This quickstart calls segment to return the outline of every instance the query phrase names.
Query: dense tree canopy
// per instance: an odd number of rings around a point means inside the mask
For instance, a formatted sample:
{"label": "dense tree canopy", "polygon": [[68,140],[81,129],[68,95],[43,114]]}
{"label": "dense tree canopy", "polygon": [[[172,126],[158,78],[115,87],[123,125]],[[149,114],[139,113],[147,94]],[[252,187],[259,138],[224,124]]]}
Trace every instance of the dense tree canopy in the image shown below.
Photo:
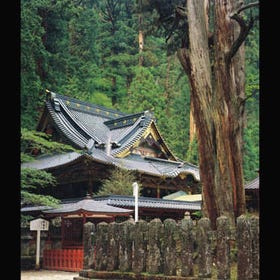
{"label": "dense tree canopy", "polygon": [[[102,1],[86,0],[79,1],[67,0],[60,1],[42,0],[21,0],[21,127],[31,130],[35,129],[42,109],[46,88],[56,92],[128,112],[138,112],[144,110],[153,110],[160,130],[172,150],[179,158],[198,164],[199,160],[196,144],[189,144],[190,89],[188,80],[176,55],[177,45],[185,35],[182,31],[187,27],[187,22],[182,17],[181,10],[174,10],[174,6],[184,6],[185,1],[111,0]],[[256,175],[255,170],[259,169],[258,147],[259,117],[258,112],[259,52],[258,27],[246,38],[247,51],[246,56],[246,116],[244,158],[244,180],[250,182]],[[144,40],[143,52],[139,52],[138,38],[140,22]],[[143,57],[143,63],[139,65],[139,56]],[[161,17],[156,11],[161,8]],[[184,43],[188,44],[186,36]]]}

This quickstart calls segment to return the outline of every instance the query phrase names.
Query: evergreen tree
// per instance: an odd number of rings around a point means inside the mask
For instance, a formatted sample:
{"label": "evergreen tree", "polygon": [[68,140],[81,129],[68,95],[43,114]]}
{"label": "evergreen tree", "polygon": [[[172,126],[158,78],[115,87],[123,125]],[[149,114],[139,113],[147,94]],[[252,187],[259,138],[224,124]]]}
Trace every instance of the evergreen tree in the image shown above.
{"label": "evergreen tree", "polygon": [[[20,180],[21,206],[32,205],[37,205],[50,206],[54,207],[59,204],[59,200],[52,196],[48,195],[40,195],[40,189],[49,187],[56,186],[56,180],[51,173],[47,172],[47,171],[30,168],[21,168],[20,173]],[[21,132],[21,162],[30,162],[36,160],[36,156],[42,155],[58,153],[69,151],[74,151],[74,149],[70,146],[51,141],[50,136],[44,133],[40,132],[32,131],[22,127]],[[32,218],[22,214],[22,221]]]}
{"label": "evergreen tree", "polygon": [[[102,181],[102,185],[100,190],[95,194],[100,195],[108,195],[112,194],[119,195],[133,195],[133,191],[132,184],[137,181],[135,173],[133,171],[124,169],[122,168],[116,167],[111,170],[110,176]],[[139,187],[139,193],[141,193],[141,188],[142,188],[141,184],[138,183]]]}

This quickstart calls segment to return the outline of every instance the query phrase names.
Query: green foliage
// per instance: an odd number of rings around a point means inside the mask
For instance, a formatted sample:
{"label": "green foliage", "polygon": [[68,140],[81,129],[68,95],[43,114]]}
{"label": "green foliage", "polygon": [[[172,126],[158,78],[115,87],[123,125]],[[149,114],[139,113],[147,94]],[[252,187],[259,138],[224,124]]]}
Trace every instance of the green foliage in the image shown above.
{"label": "green foliage", "polygon": [[108,108],[112,108],[111,99],[105,94],[101,92],[96,91],[94,94],[93,93],[89,99],[89,102],[107,107]]}
{"label": "green foliage", "polygon": [[203,215],[202,211],[198,210],[196,211],[194,211],[191,215],[194,219],[198,220],[202,218],[203,216]]}
{"label": "green foliage", "polygon": [[259,124],[251,121],[248,124],[244,131],[244,151],[243,155],[244,167],[244,177],[245,183],[247,183],[257,177],[257,172],[259,169]]}
{"label": "green foliage", "polygon": [[29,161],[31,156],[37,156],[41,154],[47,155],[48,154],[60,153],[64,152],[75,151],[75,150],[72,146],[52,141],[51,140],[51,136],[44,133],[32,130],[27,130],[29,129],[22,128],[21,131],[21,153],[22,157],[21,160],[22,162]]}
{"label": "green foliage", "polygon": [[[126,104],[127,111],[133,113],[148,110],[154,111],[155,115],[160,112],[163,106],[162,105],[164,97],[160,94],[163,90],[160,86],[156,81],[154,77],[148,68],[142,67],[135,67],[135,75],[130,87],[130,93],[128,96]],[[157,94],[157,98],[153,97]]]}
{"label": "green foliage", "polygon": [[36,189],[39,187],[44,187],[48,185],[54,186],[56,183],[56,179],[49,173],[45,171],[39,170],[32,168],[25,168],[21,169],[21,188],[25,190],[28,189]]}
{"label": "green foliage", "polygon": [[[21,127],[35,131],[45,96],[44,89],[48,88],[56,92],[80,99],[131,113],[135,113],[144,110],[152,110],[157,120],[157,124],[165,141],[176,156],[196,164],[195,146],[189,144],[189,103],[190,94],[188,82],[174,53],[181,38],[181,32],[186,33],[186,20],[174,17],[175,5],[185,6],[185,0],[169,1],[142,1],[142,10],[136,1],[80,1],[22,0],[21,8]],[[246,182],[252,177],[259,164],[258,156],[259,108],[259,26],[255,27],[246,39],[246,100],[247,128],[245,128],[244,170]],[[32,137],[29,133],[21,138],[22,161],[29,161],[35,151],[45,154],[70,150],[54,143],[46,136],[41,137],[42,143],[38,141],[36,132]],[[138,37],[139,28],[144,32],[144,51],[139,54]],[[144,58],[143,67],[137,66],[140,54]],[[165,41],[171,33],[170,40]],[[141,14],[141,24],[139,20]]]}
{"label": "green foliage", "polygon": [[56,206],[60,201],[50,196],[37,194],[34,192],[38,189],[56,185],[56,179],[49,173],[45,171],[29,168],[21,168],[21,205],[27,205],[31,204],[34,205],[39,205]]}
{"label": "green foliage", "polygon": [[199,164],[198,151],[198,144],[196,136],[195,139],[189,143],[188,155],[187,156],[186,160],[191,163],[197,165]]}
{"label": "green foliage", "polygon": [[[56,180],[53,175],[46,171],[28,168],[21,168],[21,205],[31,204],[40,205],[55,206],[60,202],[55,198],[48,195],[42,195],[39,193],[40,189],[56,185]],[[42,154],[46,155],[49,154],[60,153],[70,151],[75,151],[75,149],[71,146],[51,141],[50,136],[44,133],[26,129],[27,128],[21,128],[21,162],[28,162],[36,160],[36,156]]]}
{"label": "green foliage", "polygon": [[[123,168],[115,167],[116,168],[112,169],[111,173],[108,179],[104,179],[102,183],[101,189],[95,194],[100,195],[108,195],[112,194],[119,195],[133,195],[133,189],[132,184],[137,181],[135,173],[133,171],[124,169]],[[140,183],[138,183],[139,187],[139,193],[141,193],[141,189],[142,187]]]}

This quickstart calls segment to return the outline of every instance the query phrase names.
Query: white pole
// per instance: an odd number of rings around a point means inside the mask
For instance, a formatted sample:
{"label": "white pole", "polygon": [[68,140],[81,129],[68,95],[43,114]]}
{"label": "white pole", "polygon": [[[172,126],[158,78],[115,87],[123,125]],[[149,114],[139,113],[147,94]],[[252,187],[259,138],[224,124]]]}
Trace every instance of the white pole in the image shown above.
{"label": "white pole", "polygon": [[37,236],[36,251],[36,264],[35,268],[38,269],[40,269],[40,263],[39,265],[40,257],[40,230],[37,230]]}
{"label": "white pole", "polygon": [[134,182],[133,185],[133,194],[135,198],[135,222],[139,221],[138,220],[138,186],[137,182]]}

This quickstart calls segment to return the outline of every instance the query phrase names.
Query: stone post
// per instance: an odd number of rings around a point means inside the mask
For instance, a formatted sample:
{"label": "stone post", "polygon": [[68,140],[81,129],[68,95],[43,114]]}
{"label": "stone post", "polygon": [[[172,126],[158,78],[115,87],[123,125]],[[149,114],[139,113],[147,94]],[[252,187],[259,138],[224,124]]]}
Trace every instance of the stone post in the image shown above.
{"label": "stone post", "polygon": [[259,267],[258,263],[259,259],[259,255],[258,251],[259,247],[259,231],[258,226],[259,228],[258,218],[254,217],[250,217],[245,215],[242,215],[237,218],[237,239],[236,237],[238,252],[237,275],[238,280],[242,280],[244,279],[248,280],[259,279]]}
{"label": "stone post", "polygon": [[107,271],[111,271],[119,269],[118,268],[118,243],[116,239],[117,236],[116,231],[116,227],[117,227],[115,222],[112,222],[108,224],[108,237],[107,256]]}
{"label": "stone post", "polygon": [[163,255],[164,265],[163,269],[164,271],[164,275],[170,276],[175,275],[176,275],[177,257],[176,250],[176,244],[175,237],[176,231],[178,234],[177,226],[176,222],[172,219],[166,219],[164,222],[164,234]]}
{"label": "stone post", "polygon": [[217,235],[216,239],[217,249],[217,263],[216,261],[217,267],[217,279],[221,280],[225,279],[226,280],[230,280],[230,235],[231,235],[229,219],[225,216],[221,216],[217,218],[217,229],[216,233]]}
{"label": "stone post", "polygon": [[252,216],[251,219],[251,225],[252,241],[252,252],[253,270],[253,279],[258,279],[260,278],[259,269],[260,256],[259,237],[259,217],[255,216]]}
{"label": "stone post", "polygon": [[121,224],[119,228],[120,232],[119,233],[119,270],[123,272],[130,271],[131,271],[132,267],[132,237],[133,237],[131,233],[132,230],[135,225],[135,223],[132,217],[130,217],[130,219],[122,223]]}
{"label": "stone post", "polygon": [[98,270],[107,270],[107,254],[108,248],[107,250],[108,244],[108,224],[105,222],[101,222],[97,224],[96,237],[95,244],[96,244],[95,248],[96,252],[96,256],[95,269]]}
{"label": "stone post", "polygon": [[83,229],[83,243],[84,251],[83,268],[86,269],[90,269],[94,267],[94,245],[95,226],[93,223],[89,222],[88,222],[84,224]]}
{"label": "stone post", "polygon": [[163,226],[161,220],[157,218],[154,218],[149,224],[148,234],[147,253],[146,270],[147,272],[152,274],[163,273],[162,265],[161,248],[162,230]]}
{"label": "stone post", "polygon": [[199,220],[197,226],[197,232],[198,254],[198,261],[199,275],[199,279],[211,279],[212,273],[212,261],[211,240],[211,230],[210,221],[208,218],[204,217]]}
{"label": "stone post", "polygon": [[181,255],[180,260],[181,258],[181,276],[185,277],[188,276],[193,276],[194,273],[193,268],[193,261],[194,245],[193,226],[193,222],[190,217],[189,215],[185,215],[184,219],[182,220],[180,224],[181,234],[181,240],[182,246]]}
{"label": "stone post", "polygon": [[147,240],[148,226],[147,222],[143,220],[139,220],[135,225],[133,234],[134,236],[134,247],[133,251],[134,251],[132,262],[132,270],[134,273],[138,273],[145,272],[146,270],[146,260],[147,244]]}

